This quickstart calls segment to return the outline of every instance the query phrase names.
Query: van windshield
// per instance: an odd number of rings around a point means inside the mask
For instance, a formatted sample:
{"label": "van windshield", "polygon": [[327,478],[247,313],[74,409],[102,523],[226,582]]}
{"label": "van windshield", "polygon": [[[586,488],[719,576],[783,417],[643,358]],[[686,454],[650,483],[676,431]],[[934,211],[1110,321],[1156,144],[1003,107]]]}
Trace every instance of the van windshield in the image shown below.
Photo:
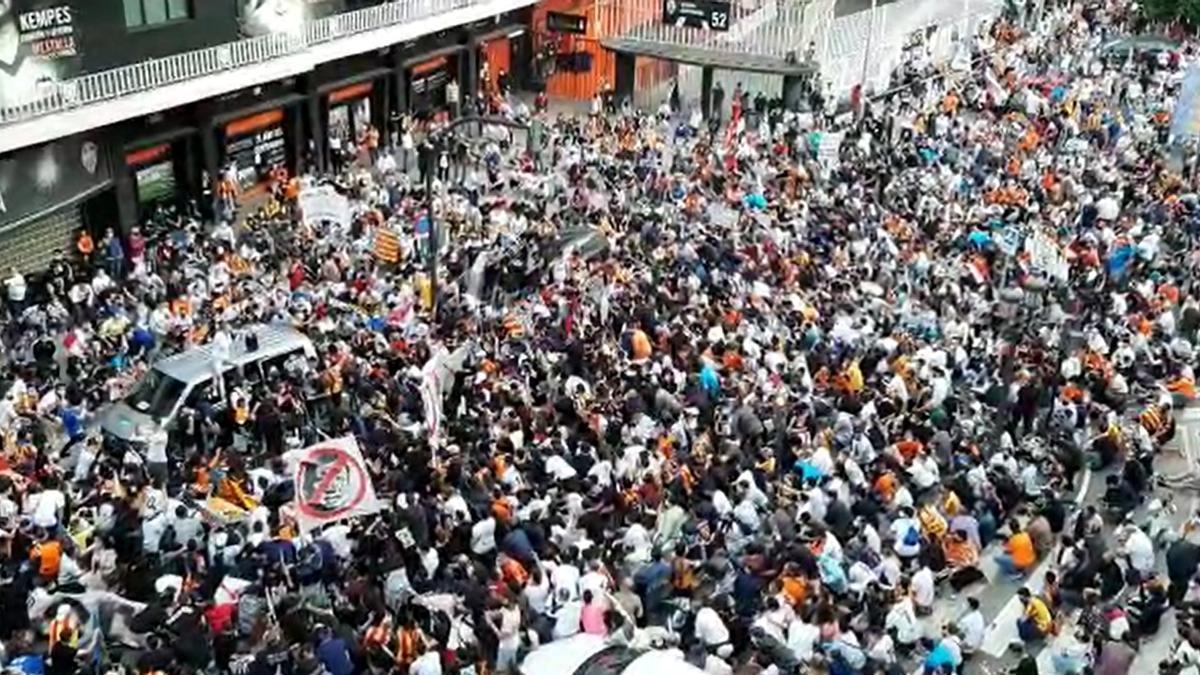
{"label": "van windshield", "polygon": [[173,412],[186,387],[185,383],[155,369],[150,369],[126,398],[126,403],[137,411],[151,416],[157,419],[165,418]]}

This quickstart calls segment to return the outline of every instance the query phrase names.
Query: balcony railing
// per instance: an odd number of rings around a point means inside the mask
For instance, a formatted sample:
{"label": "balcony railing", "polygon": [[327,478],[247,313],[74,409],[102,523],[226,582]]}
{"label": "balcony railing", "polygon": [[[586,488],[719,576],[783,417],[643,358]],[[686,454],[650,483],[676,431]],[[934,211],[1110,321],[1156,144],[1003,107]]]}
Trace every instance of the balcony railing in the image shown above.
{"label": "balcony railing", "polygon": [[42,83],[25,101],[0,108],[0,125],[18,122],[197,78],[301,53],[312,46],[360,33],[427,18],[458,9],[484,4],[487,0],[396,0],[387,3],[308,22],[299,34],[278,33],[235,41],[203,49],[176,54],[57,82]]}

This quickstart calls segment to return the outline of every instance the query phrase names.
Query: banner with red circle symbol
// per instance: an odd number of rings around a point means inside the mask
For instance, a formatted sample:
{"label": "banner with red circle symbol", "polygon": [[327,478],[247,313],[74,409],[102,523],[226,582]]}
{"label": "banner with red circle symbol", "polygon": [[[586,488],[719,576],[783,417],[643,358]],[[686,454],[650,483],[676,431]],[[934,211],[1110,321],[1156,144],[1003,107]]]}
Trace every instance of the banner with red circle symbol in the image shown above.
{"label": "banner with red circle symbol", "polygon": [[327,524],[358,516],[376,513],[381,510],[368,470],[354,437],[347,437],[323,442],[285,455],[288,465],[292,467],[295,492],[295,517],[302,531],[307,532]]}

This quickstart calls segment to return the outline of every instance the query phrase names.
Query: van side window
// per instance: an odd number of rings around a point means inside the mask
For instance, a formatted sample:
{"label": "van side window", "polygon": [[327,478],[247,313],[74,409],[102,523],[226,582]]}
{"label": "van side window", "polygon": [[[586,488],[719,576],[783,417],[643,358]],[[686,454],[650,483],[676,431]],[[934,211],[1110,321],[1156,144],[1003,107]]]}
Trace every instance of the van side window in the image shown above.
{"label": "van side window", "polygon": [[195,408],[200,402],[209,399],[209,393],[212,389],[212,381],[211,379],[195,385],[189,393],[186,402],[187,406]]}
{"label": "van side window", "polygon": [[261,362],[262,371],[264,376],[276,370],[279,374],[286,374],[289,362],[296,358],[305,359],[303,346],[298,348],[270,358]]}

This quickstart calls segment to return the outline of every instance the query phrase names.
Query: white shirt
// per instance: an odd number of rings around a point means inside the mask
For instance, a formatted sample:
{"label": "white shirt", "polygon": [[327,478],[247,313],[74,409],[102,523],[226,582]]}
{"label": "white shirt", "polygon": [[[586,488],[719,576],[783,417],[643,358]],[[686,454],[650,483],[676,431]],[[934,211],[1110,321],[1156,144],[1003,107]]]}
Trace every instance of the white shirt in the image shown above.
{"label": "white shirt", "polygon": [[543,574],[541,584],[534,584],[531,580],[523,590],[523,594],[528,605],[531,611],[536,614],[545,614],[547,607],[547,603],[550,592],[550,582],[548,576]]}
{"label": "white shirt", "polygon": [[577,473],[576,469],[567,462],[564,458],[556,454],[549,457],[545,460],[545,471],[557,481],[567,480],[576,477]]}
{"label": "white shirt", "polygon": [[1146,534],[1139,528],[1133,528],[1128,536],[1123,548],[1125,552],[1129,557],[1131,566],[1139,572],[1146,573],[1153,571],[1155,560],[1155,556],[1152,542]]}
{"label": "white shirt", "polygon": [[496,524],[494,518],[489,517],[474,524],[471,530],[471,551],[477,555],[482,555],[494,550],[496,546],[495,539],[495,534]]}
{"label": "white shirt", "polygon": [[696,616],[694,629],[696,637],[709,647],[720,645],[728,642],[730,638],[729,630],[715,610],[710,607],[701,607]]}
{"label": "white shirt", "polygon": [[594,597],[598,601],[602,601],[609,589],[609,581],[607,576],[595,571],[590,571],[582,575],[578,583],[581,596],[584,591],[591,591]]}
{"label": "white shirt", "polygon": [[935,597],[935,581],[933,573],[928,566],[924,566],[914,574],[911,581],[911,585],[914,601],[918,606],[925,607],[932,607]]}
{"label": "white shirt", "polygon": [[17,272],[4,281],[7,288],[8,297],[11,301],[18,302],[24,301],[27,291],[27,286],[24,276]]}
{"label": "white shirt", "polygon": [[920,639],[922,630],[921,625],[916,618],[912,603],[909,599],[902,599],[893,605],[886,615],[885,627],[889,629],[895,628],[897,632],[897,638],[901,644],[913,644]]}
{"label": "white shirt", "polygon": [[567,593],[567,598],[571,600],[579,599],[580,593],[580,579],[581,575],[579,570],[576,566],[567,564],[561,564],[556,567],[551,574],[550,582],[557,596],[561,598],[564,591]]}
{"label": "white shirt", "polygon": [[58,517],[61,510],[65,508],[66,502],[65,497],[60,490],[46,490],[38,494],[32,505],[32,518],[34,525],[44,528],[54,528],[58,523]]}
{"label": "white shirt", "polygon": [[986,624],[982,613],[978,610],[973,610],[958,620],[957,625],[961,632],[963,639],[963,644],[968,650],[973,651],[980,648],[984,639],[986,628]]}
{"label": "white shirt", "polygon": [[441,656],[438,650],[429,650],[414,660],[409,669],[410,675],[442,675]]}
{"label": "white shirt", "polygon": [[797,619],[789,626],[787,638],[787,645],[797,660],[806,661],[812,658],[814,654],[814,647],[820,637],[820,630],[816,625],[804,622],[803,620]]}
{"label": "white shirt", "polygon": [[919,536],[920,531],[920,527],[916,520],[911,518],[899,518],[891,523],[890,528],[891,533],[894,540],[894,549],[899,556],[904,557],[914,557],[920,553],[921,545],[918,535],[918,541],[914,544],[905,543],[905,539],[909,537],[910,531],[915,530]]}

